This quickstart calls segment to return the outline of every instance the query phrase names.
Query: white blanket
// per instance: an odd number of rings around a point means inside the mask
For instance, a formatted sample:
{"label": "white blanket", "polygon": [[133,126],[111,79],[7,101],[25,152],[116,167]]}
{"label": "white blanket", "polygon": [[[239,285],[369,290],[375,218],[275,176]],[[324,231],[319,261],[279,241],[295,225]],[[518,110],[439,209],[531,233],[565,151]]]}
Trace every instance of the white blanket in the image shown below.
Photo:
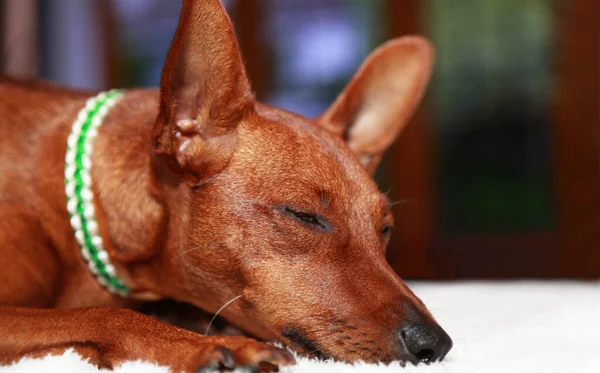
{"label": "white blanket", "polygon": [[[600,283],[558,282],[506,282],[490,283],[478,282],[436,283],[414,282],[409,284],[427,305],[453,339],[455,346],[443,363],[430,365],[408,366],[402,370],[398,365],[384,366],[361,364],[353,366],[335,363],[321,362],[299,359],[299,364],[282,372],[334,373],[339,372],[453,372],[468,373],[477,372],[494,373],[531,372],[600,373]],[[49,356],[42,359],[24,359],[12,366],[0,368],[1,373],[41,372],[46,373],[97,373],[102,371],[84,361],[71,350],[60,356]],[[165,373],[169,369],[142,362],[128,362],[115,371],[122,373],[140,372]]]}

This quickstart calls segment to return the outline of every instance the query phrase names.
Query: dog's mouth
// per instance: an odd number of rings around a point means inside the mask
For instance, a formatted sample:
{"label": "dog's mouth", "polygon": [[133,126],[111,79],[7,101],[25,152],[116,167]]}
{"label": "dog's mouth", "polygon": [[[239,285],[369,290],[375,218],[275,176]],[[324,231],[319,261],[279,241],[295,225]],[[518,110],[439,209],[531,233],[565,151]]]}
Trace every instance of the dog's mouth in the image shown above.
{"label": "dog's mouth", "polygon": [[321,360],[325,360],[330,358],[330,356],[324,352],[318,347],[316,342],[308,337],[303,333],[299,330],[293,327],[287,327],[282,330],[281,335],[287,339],[303,351],[298,351],[317,358]]}

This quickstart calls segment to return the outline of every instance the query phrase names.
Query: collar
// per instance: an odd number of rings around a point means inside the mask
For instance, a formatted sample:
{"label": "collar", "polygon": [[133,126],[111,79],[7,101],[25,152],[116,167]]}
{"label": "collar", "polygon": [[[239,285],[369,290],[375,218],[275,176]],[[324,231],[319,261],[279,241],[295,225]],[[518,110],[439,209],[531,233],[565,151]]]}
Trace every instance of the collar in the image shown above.
{"label": "collar", "polygon": [[76,119],[73,123],[67,142],[67,150],[65,160],[65,186],[67,201],[67,209],[70,215],[70,222],[83,256],[87,263],[90,270],[95,276],[100,284],[111,292],[124,296],[128,295],[129,289],[119,278],[107,252],[104,247],[102,238],[98,230],[94,205],[94,198],[92,190],[91,169],[91,157],[93,150],[93,141],[108,112],[121,99],[123,92],[116,90],[111,90],[97,95],[88,99],[85,106],[80,110]]}

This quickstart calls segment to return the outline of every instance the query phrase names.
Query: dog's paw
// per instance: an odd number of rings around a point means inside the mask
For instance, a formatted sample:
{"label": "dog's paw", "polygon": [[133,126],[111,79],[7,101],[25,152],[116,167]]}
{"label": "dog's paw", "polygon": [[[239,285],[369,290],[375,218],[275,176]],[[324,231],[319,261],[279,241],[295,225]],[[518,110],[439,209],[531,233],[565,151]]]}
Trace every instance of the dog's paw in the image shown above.
{"label": "dog's paw", "polygon": [[221,371],[226,369],[229,370],[236,368],[237,364],[232,352],[225,347],[217,345],[212,345],[201,353],[202,357],[198,362],[199,368],[196,372],[201,373],[216,372]]}
{"label": "dog's paw", "polygon": [[276,371],[277,367],[291,365],[295,364],[295,359],[291,353],[283,349],[251,339],[242,337],[224,337],[209,337],[215,339],[216,347],[207,358],[206,364],[197,372],[211,372],[237,368],[244,372],[265,372]]}

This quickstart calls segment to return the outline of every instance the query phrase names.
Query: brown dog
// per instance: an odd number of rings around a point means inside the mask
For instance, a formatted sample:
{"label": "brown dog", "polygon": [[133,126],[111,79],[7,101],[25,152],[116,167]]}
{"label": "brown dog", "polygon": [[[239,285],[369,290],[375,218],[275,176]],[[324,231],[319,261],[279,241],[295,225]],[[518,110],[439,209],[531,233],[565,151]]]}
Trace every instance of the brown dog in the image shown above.
{"label": "brown dog", "polygon": [[210,363],[229,366],[267,361],[282,365],[294,363],[288,352],[242,337],[202,336],[161,322],[130,310],[142,301],[169,298],[188,302],[212,314],[230,299],[236,299],[220,314],[231,323],[264,340],[279,340],[302,352],[348,361],[441,361],[453,344],[423,305],[386,263],[384,254],[393,221],[387,201],[370,178],[384,151],[403,128],[418,103],[430,75],[433,53],[427,41],[414,36],[390,41],[374,52],[328,111],[315,121],[255,102],[230,23],[218,0],[184,0],[182,16],[163,71],[160,90],[130,90],[109,112],[94,143],[92,176],[95,213],[101,238],[120,279],[130,289],[127,298],[107,292],[88,269],[69,221],[64,180],[67,139],[78,112],[93,94],[62,89],[49,84],[0,79],[0,189],[0,364],[25,356],[59,352],[71,347],[97,364],[110,367],[129,359],[143,359],[189,372]]}

